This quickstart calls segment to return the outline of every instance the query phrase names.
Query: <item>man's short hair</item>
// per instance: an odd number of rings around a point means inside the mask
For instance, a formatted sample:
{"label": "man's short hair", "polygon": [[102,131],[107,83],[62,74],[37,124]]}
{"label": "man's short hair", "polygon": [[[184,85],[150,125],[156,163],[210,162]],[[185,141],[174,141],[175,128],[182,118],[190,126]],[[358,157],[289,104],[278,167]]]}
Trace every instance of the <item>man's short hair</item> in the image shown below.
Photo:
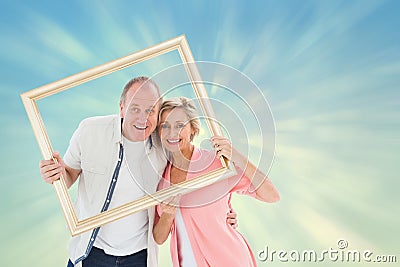
{"label": "man's short hair", "polygon": [[157,84],[152,80],[148,77],[144,76],[140,76],[138,77],[132,78],[125,86],[123,90],[120,98],[120,102],[123,103],[124,103],[126,96],[127,93],[132,86],[136,83],[141,83],[143,87],[146,83],[149,83],[155,87],[159,96],[159,102],[161,101],[162,103],[162,97],[160,93],[160,90]]}

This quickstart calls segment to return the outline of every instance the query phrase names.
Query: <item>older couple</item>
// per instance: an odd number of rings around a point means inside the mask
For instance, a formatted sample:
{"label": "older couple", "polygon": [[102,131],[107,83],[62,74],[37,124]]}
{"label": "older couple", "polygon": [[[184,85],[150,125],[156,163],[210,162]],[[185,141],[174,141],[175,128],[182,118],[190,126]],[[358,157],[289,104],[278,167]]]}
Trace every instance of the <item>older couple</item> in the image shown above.
{"label": "older couple", "polygon": [[[230,214],[230,198],[232,193],[236,192],[249,195],[266,202],[274,202],[279,200],[279,194],[268,178],[233,147],[225,137],[212,137],[212,141],[216,151],[208,151],[194,147],[192,141],[199,131],[199,122],[196,108],[190,100],[182,97],[162,101],[158,86],[148,77],[139,77],[128,81],[122,93],[120,103],[120,115],[115,115],[89,118],[82,121],[70,140],[70,144],[63,160],[58,153],[53,153],[58,163],[51,160],[41,160],[40,165],[41,176],[46,182],[51,183],[63,176],[68,188],[78,180],[78,193],[75,206],[79,219],[90,217],[104,211],[121,205],[155,191],[192,178],[216,168],[220,167],[219,156],[225,156],[233,161],[238,171],[238,175],[198,190],[180,197],[175,197],[167,204],[162,203],[158,207],[139,212],[72,238],[69,244],[69,266],[99,267],[104,266],[158,266],[157,253],[157,244],[162,244],[171,232],[171,255],[174,266],[256,266],[255,259],[245,239],[227,221],[235,214]],[[259,186],[253,182],[263,180]],[[217,192],[211,198],[209,192]]]}

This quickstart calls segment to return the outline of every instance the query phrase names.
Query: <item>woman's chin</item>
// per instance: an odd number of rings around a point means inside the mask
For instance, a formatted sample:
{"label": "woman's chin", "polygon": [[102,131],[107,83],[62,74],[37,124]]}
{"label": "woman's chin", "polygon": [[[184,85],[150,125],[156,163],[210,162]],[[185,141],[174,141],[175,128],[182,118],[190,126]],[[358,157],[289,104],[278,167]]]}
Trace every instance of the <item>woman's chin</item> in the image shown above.
{"label": "woman's chin", "polygon": [[165,143],[163,144],[166,150],[171,153],[176,153],[181,152],[182,149],[181,148],[179,145],[180,144],[171,144],[167,143],[166,145]]}
{"label": "woman's chin", "polygon": [[177,145],[163,144],[164,147],[167,151],[172,153],[180,151],[179,146]]}

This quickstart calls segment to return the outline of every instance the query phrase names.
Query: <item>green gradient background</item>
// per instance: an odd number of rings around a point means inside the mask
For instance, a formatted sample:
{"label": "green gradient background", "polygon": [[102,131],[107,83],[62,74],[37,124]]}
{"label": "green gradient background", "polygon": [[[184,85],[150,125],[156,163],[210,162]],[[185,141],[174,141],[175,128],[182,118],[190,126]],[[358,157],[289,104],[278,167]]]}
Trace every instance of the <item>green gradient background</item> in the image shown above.
{"label": "green gradient background", "polygon": [[[370,250],[377,254],[395,255],[400,262],[399,172],[400,120],[400,25],[398,1],[228,1],[224,2],[202,1],[187,3],[181,1],[136,3],[132,1],[35,1],[0,1],[1,121],[1,199],[0,266],[65,266],[67,259],[66,247],[69,236],[62,213],[52,187],[42,183],[37,167],[41,156],[19,95],[23,92],[123,56],[182,34],[186,35],[196,60],[215,61],[234,67],[250,77],[262,90],[269,102],[276,124],[276,157],[269,175],[281,193],[281,201],[277,204],[265,204],[240,196],[234,197],[234,205],[239,215],[239,227],[255,253],[267,246],[273,250],[313,249],[317,251],[336,247],[337,239],[348,240],[349,249]],[[69,138],[81,119],[88,116],[115,113],[121,88],[129,76],[138,73],[149,75],[178,62],[174,53],[94,81],[40,102],[39,106],[54,148],[64,153]],[[161,247],[160,266],[169,266],[168,245]],[[314,265],[325,266],[347,266],[355,264],[325,261]],[[289,264],[276,261],[272,262],[259,262],[259,266],[281,266]],[[290,263],[294,266],[310,266],[310,263]],[[366,266],[379,266],[376,262]]]}

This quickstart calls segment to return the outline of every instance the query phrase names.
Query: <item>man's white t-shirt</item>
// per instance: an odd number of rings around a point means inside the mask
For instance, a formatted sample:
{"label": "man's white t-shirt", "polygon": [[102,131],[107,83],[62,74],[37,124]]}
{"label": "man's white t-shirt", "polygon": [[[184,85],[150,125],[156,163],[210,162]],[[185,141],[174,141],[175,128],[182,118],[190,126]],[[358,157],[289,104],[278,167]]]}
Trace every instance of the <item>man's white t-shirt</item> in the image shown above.
{"label": "man's white t-shirt", "polygon": [[[83,120],[71,138],[69,146],[64,156],[64,163],[72,168],[82,171],[78,180],[78,185],[74,208],[78,219],[82,220],[99,214],[103,207],[112,181],[113,173],[118,162],[119,148],[122,141],[121,126],[121,119],[119,115],[111,115],[87,118]],[[148,194],[155,193],[161,176],[166,165],[166,159],[163,153],[159,138],[154,132],[151,137],[145,141],[145,150],[139,162],[140,168],[132,167],[130,158],[135,156],[129,154],[131,149],[127,149],[128,155],[123,156],[129,161],[130,170],[141,170],[139,177],[144,176],[144,187]],[[148,208],[147,214],[135,215],[139,216],[138,220],[132,219],[127,221],[137,222],[135,233],[142,233],[143,225],[148,222],[147,233],[148,267],[158,266],[157,260],[158,248],[153,238],[152,231],[154,220],[155,208]],[[81,234],[71,237],[68,247],[70,259],[78,267],[82,266],[82,261],[90,251],[91,242],[96,242],[98,237],[92,240],[94,231],[87,231]],[[132,199],[114,200],[116,196],[127,196],[116,192],[111,199],[112,208],[118,206],[116,201],[126,203]],[[142,242],[138,241],[135,246],[124,249],[115,255],[125,254],[129,250],[140,249]],[[115,240],[107,241],[113,248],[120,243]],[[136,191],[129,188],[128,198],[137,199],[131,192]],[[124,229],[124,236],[128,236],[126,231]],[[109,240],[103,236],[103,241]],[[117,184],[121,182],[118,177]],[[114,228],[119,232],[118,228]],[[128,239],[123,239],[128,242]],[[133,153],[139,155],[140,153]],[[105,225],[100,227],[102,229]]]}
{"label": "man's white t-shirt", "polygon": [[[94,246],[103,249],[106,254],[117,256],[123,256],[135,253],[143,249],[147,248],[148,220],[147,210],[143,210],[118,220],[102,226],[96,239]],[[132,201],[145,196],[146,194],[143,187],[143,175],[140,168],[140,161],[145,152],[145,142],[132,142],[122,136],[123,141],[124,155],[115,189],[110,204],[109,209],[115,208]]]}

